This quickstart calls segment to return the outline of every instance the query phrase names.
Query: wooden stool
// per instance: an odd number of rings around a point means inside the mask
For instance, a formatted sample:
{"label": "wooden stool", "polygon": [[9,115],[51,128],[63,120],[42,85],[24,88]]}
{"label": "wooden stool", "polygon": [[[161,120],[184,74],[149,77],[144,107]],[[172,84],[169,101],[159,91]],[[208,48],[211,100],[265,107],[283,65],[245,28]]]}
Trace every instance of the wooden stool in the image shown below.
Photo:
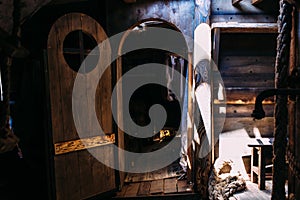
{"label": "wooden stool", "polygon": [[[266,151],[268,148],[272,148],[273,138],[258,138],[260,139],[255,139],[247,146],[252,147],[251,164],[251,182],[254,182],[254,173],[257,174],[258,178],[258,186],[260,190],[264,190],[265,188],[265,170],[266,164],[265,159],[266,159],[265,155]],[[258,154],[258,166],[255,166],[254,163],[257,156]]]}

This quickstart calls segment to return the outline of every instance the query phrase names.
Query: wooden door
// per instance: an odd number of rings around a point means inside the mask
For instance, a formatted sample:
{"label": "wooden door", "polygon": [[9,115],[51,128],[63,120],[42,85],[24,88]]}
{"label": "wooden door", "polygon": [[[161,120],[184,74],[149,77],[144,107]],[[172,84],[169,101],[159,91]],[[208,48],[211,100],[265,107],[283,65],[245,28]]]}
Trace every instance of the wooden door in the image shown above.
{"label": "wooden door", "polygon": [[[100,137],[93,129],[93,124],[88,124],[85,130],[91,130],[86,138],[79,138],[75,125],[72,110],[72,94],[74,83],[77,73],[87,74],[96,69],[95,66],[87,66],[86,71],[82,71],[78,72],[78,68],[85,57],[92,49],[96,45],[107,38],[106,34],[101,26],[93,19],[85,14],[77,13],[71,13],[63,16],[55,22],[50,31],[48,38],[48,63],[49,79],[50,101],[52,125],[52,135],[54,150],[54,161],[55,189],[56,199],[84,199],[96,196],[112,190],[116,188],[115,179],[115,170],[106,166],[97,160],[90,152],[104,156],[104,159],[114,162],[113,150],[114,140],[114,134],[112,134],[112,115],[110,107],[111,85],[111,74],[110,70],[106,70],[98,83],[95,96],[97,104],[95,105],[98,120],[106,135]],[[111,52],[95,55],[97,59],[110,59]],[[83,106],[91,106],[87,102],[83,102]],[[87,79],[85,81],[96,81]],[[84,88],[88,90],[91,88]]]}

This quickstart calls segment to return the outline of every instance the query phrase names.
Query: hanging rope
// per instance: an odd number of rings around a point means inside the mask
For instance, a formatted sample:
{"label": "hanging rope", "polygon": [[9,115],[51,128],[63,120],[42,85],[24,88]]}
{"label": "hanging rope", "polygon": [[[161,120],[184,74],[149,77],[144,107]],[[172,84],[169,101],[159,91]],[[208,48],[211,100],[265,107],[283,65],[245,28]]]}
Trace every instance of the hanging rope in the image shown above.
{"label": "hanging rope", "polygon": [[[287,107],[287,97],[279,94],[276,98],[275,113],[275,123],[273,151],[273,175],[272,200],[281,200],[285,198],[286,162],[285,156],[287,143],[287,124],[288,120],[287,118],[288,114]],[[278,18],[279,30],[279,34],[277,38],[277,53],[275,67],[276,72],[275,81],[275,88],[287,88],[289,67],[289,56],[291,36],[292,22],[292,14],[293,6],[285,0],[280,0],[280,14]]]}

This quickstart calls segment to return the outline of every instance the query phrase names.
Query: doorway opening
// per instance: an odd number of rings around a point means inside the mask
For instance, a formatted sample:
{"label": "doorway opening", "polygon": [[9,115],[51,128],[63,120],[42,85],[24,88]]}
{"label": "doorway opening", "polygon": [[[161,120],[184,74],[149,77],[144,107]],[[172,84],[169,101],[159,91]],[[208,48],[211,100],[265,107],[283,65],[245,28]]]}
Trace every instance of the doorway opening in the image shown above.
{"label": "doorway opening", "polygon": [[[151,76],[158,78],[168,83],[166,87],[156,84],[147,84],[140,87],[132,94],[129,103],[129,112],[132,119],[137,126],[147,126],[153,119],[153,124],[151,136],[146,138],[140,138],[130,134],[124,133],[124,149],[131,152],[141,153],[152,152],[157,150],[167,145],[171,140],[175,140],[180,148],[181,142],[180,128],[182,116],[182,109],[179,102],[183,102],[186,91],[184,83],[187,76],[188,61],[181,56],[162,49],[156,49],[148,48],[146,49],[140,49],[129,52],[122,55],[121,60],[122,75],[139,66],[151,63],[159,64],[170,67],[165,68],[161,74],[147,73],[139,73],[134,75],[141,79]],[[135,173],[129,173],[125,175],[125,183],[123,189],[116,197],[142,196],[146,196],[167,195],[177,193],[181,193],[192,192],[192,187],[187,184],[186,180],[180,180],[182,173],[178,159],[168,166],[158,170],[150,172],[137,174]],[[133,37],[136,41],[151,27],[168,29],[180,32],[178,28],[172,24],[166,21],[158,19],[149,19],[138,23],[129,29],[129,32],[121,45],[120,49],[127,45],[127,41],[130,41]],[[157,128],[155,121],[160,119],[149,118],[149,110],[154,104],[159,104],[165,109],[167,117],[163,128]],[[183,81],[180,85],[180,94],[176,96],[172,91],[172,81]],[[182,46],[183,52],[188,53],[187,46],[184,36],[180,40],[175,42],[177,46]],[[179,72],[184,78],[181,80],[172,80],[174,71]],[[181,152],[173,152],[177,153],[179,158]],[[126,88],[125,84],[122,88]],[[123,90],[123,96],[125,91]]]}

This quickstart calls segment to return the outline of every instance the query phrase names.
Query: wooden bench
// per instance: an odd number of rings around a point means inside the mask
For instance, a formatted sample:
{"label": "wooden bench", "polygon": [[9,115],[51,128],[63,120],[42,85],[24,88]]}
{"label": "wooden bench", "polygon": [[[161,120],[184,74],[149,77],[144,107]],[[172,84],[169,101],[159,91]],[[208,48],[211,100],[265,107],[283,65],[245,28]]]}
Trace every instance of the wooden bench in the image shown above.
{"label": "wooden bench", "polygon": [[[266,166],[266,150],[272,148],[273,142],[273,138],[255,138],[247,145],[250,147],[252,147],[251,164],[251,181],[254,182],[254,175],[256,174],[258,178],[258,185],[259,189],[264,190],[265,188],[265,182],[266,172],[265,174]],[[258,159],[258,166],[255,166],[254,162],[255,164],[256,159]]]}

